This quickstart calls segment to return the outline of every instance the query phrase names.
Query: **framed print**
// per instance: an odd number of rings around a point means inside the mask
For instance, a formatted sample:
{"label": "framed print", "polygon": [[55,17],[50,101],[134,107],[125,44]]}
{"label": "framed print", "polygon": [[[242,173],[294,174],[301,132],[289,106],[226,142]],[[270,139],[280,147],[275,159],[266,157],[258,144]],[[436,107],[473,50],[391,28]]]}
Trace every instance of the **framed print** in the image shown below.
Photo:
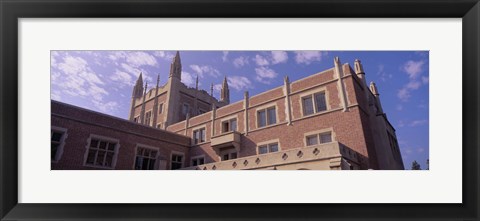
{"label": "framed print", "polygon": [[1,220],[56,219],[154,219],[158,220],[185,219],[259,220],[270,219],[360,220],[364,219],[421,220],[433,219],[478,220],[479,194],[478,110],[479,38],[480,4],[476,1],[303,1],[299,2],[275,0],[266,2],[206,1],[46,1],[2,1],[1,82]]}

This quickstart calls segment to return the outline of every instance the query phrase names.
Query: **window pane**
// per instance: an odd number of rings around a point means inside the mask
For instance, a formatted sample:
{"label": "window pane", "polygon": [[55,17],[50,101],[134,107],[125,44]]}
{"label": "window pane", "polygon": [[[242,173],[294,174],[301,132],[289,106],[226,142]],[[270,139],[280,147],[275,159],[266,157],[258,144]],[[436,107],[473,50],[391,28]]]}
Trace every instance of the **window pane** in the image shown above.
{"label": "window pane", "polygon": [[268,152],[267,147],[268,146],[260,146],[259,149],[259,154],[264,154]]}
{"label": "window pane", "polygon": [[149,165],[148,169],[150,170],[154,170],[155,165],[155,161],[157,160],[151,159],[149,161]]}
{"label": "window pane", "polygon": [[63,133],[53,132],[51,140],[54,141],[60,142],[62,135],[62,134]]}
{"label": "window pane", "polygon": [[229,160],[229,156],[230,155],[227,154],[223,155],[223,160]]}
{"label": "window pane", "polygon": [[202,142],[205,142],[205,129],[201,129],[200,131],[201,135],[200,139],[201,137],[200,141]]}
{"label": "window pane", "polygon": [[266,126],[266,113],[263,109],[262,111],[259,111],[258,114],[258,126],[261,127],[262,127]]}
{"label": "window pane", "polygon": [[102,166],[104,165],[104,161],[105,155],[106,152],[102,150],[99,150],[97,154],[96,165],[100,165]]}
{"label": "window pane", "polygon": [[101,141],[99,147],[99,149],[106,149],[107,143],[103,141]]}
{"label": "window pane", "polygon": [[89,164],[94,164],[95,157],[96,151],[94,150],[89,150],[89,153],[88,154],[86,163]]}
{"label": "window pane", "polygon": [[198,164],[197,158],[196,160],[195,158],[192,162],[192,166],[197,166]]}
{"label": "window pane", "polygon": [[135,166],[135,170],[140,170],[142,167],[141,166],[143,162],[143,158],[138,156],[136,157]]}
{"label": "window pane", "polygon": [[325,134],[320,134],[320,142],[323,143],[327,143],[332,142],[331,133],[323,133]]}
{"label": "window pane", "polygon": [[109,143],[108,148],[108,150],[113,151],[115,150],[115,143]]}
{"label": "window pane", "polygon": [[145,159],[144,157],[142,164],[142,170],[148,170],[149,166],[149,159]]}
{"label": "window pane", "polygon": [[315,136],[311,136],[307,137],[307,146],[315,145],[318,144],[318,140],[317,135],[313,135]]}
{"label": "window pane", "polygon": [[97,148],[98,144],[99,141],[94,139],[92,139],[90,144],[90,148],[91,147]]}
{"label": "window pane", "polygon": [[321,93],[319,93],[315,94],[316,110],[318,112],[324,111],[328,108],[326,108],[326,104],[325,93],[323,92]]}
{"label": "window pane", "polygon": [[198,165],[199,164],[200,165],[204,164],[204,158],[200,158],[199,161]]}
{"label": "window pane", "polygon": [[232,120],[231,123],[231,131],[236,131],[237,129],[237,121],[236,120]]}
{"label": "window pane", "polygon": [[228,132],[230,130],[229,126],[229,122],[227,121],[228,122],[223,122],[222,125],[222,132]]}
{"label": "window pane", "polygon": [[271,108],[269,109],[268,110],[268,125],[275,124],[276,122],[276,113],[275,108]]}
{"label": "window pane", "polygon": [[304,116],[306,116],[314,113],[312,98],[310,95],[309,97],[307,97],[303,98],[303,104],[304,112]]}
{"label": "window pane", "polygon": [[270,152],[277,152],[278,150],[278,144],[274,143],[276,144],[270,144],[269,148],[270,146]]}
{"label": "window pane", "polygon": [[107,152],[107,153],[105,161],[105,166],[110,167],[112,167],[113,164],[112,164],[114,156],[114,153],[112,152]]}
{"label": "window pane", "polygon": [[231,159],[236,159],[237,157],[237,153],[231,153]]}
{"label": "window pane", "polygon": [[57,152],[59,144],[55,143],[51,143],[51,160],[55,160],[55,159]]}

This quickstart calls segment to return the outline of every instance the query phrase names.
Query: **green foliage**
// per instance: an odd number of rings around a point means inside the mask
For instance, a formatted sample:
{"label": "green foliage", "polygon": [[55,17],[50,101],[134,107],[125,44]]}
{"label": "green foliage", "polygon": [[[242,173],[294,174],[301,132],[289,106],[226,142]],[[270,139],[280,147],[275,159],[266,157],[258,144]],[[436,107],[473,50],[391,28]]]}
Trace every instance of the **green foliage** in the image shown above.
{"label": "green foliage", "polygon": [[417,161],[414,161],[413,160],[411,169],[414,170],[421,170],[421,168],[420,164],[417,163]]}

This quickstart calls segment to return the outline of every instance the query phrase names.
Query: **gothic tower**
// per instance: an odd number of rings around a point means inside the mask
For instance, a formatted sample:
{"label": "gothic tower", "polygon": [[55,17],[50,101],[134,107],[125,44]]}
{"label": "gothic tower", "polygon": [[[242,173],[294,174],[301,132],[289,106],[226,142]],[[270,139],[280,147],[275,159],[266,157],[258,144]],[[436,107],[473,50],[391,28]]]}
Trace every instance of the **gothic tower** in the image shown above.
{"label": "gothic tower", "polygon": [[132,92],[131,103],[131,107],[129,116],[129,120],[133,121],[134,120],[135,100],[142,97],[143,89],[144,91],[143,84],[143,80],[142,73],[140,73]]}
{"label": "gothic tower", "polygon": [[229,90],[228,85],[227,78],[225,75],[225,77],[222,84],[221,92],[220,97],[221,95],[220,101],[226,103],[224,104],[228,104],[230,103],[229,96]]}
{"label": "gothic tower", "polygon": [[182,65],[181,64],[180,55],[178,51],[177,51],[175,56],[171,64],[169,78],[176,78],[180,80],[181,80]]}

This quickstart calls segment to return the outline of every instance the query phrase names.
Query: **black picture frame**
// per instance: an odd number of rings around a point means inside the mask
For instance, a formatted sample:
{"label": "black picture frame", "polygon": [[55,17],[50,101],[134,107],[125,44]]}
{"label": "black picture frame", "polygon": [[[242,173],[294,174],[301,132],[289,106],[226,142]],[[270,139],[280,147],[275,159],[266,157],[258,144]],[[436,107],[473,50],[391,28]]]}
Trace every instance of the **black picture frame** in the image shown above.
{"label": "black picture frame", "polygon": [[[91,220],[95,219],[126,220],[266,220],[278,219],[285,220],[366,220],[374,219],[383,220],[479,220],[479,172],[479,101],[480,5],[478,0],[369,0],[365,1],[349,0],[261,0],[255,1],[221,0],[145,0],[141,1],[129,0],[112,1],[72,0],[0,0],[1,29],[0,90],[0,152],[1,156],[0,211],[1,220]],[[287,17],[324,17],[345,18],[360,17],[383,18],[391,17],[420,18],[438,18],[451,17],[462,18],[463,94],[463,154],[463,204],[457,204],[22,204],[18,203],[18,65],[18,18],[62,18],[86,17],[90,18],[123,17],[211,17],[215,18],[238,17]]]}

